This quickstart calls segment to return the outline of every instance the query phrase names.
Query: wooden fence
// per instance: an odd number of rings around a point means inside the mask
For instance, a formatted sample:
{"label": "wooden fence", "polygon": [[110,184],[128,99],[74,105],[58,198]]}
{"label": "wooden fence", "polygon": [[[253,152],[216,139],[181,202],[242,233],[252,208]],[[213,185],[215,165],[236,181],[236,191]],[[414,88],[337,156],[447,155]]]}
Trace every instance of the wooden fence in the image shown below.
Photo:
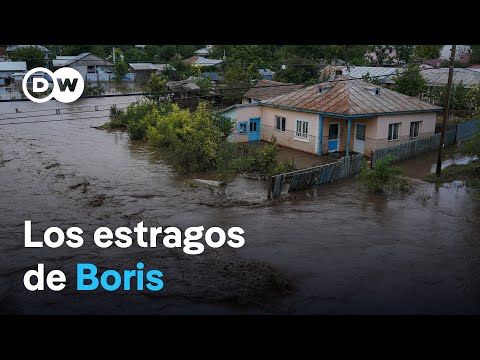
{"label": "wooden fence", "polygon": [[354,175],[360,172],[363,156],[362,154],[354,154],[354,155],[342,158],[337,162],[281,174],[272,177],[271,182],[271,198],[275,199],[280,196],[285,185],[289,184],[288,192],[291,192],[306,189],[316,185],[327,183]]}
{"label": "wooden fence", "polygon": [[[427,152],[433,151],[438,149],[440,142],[441,133],[438,133],[431,136],[410,141],[396,146],[385,148],[375,150],[372,155],[372,159],[373,165],[378,160],[388,155],[394,155],[394,162],[397,162],[408,159]],[[453,145],[456,141],[456,129],[446,131],[445,146]]]}

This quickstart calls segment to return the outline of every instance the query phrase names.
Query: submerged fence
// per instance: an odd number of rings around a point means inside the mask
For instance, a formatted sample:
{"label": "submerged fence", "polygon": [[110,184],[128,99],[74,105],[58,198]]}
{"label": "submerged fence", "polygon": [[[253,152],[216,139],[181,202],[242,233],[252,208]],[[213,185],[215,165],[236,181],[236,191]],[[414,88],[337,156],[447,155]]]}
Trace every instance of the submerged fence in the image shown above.
{"label": "submerged fence", "polygon": [[327,183],[351,176],[360,172],[363,156],[362,154],[357,154],[350,156],[341,158],[339,161],[332,163],[286,173],[280,174],[272,177],[271,182],[271,198],[274,199],[280,196],[285,186],[289,184],[288,192],[291,192],[306,189],[315,185]]}
{"label": "submerged fence", "polygon": [[[378,149],[373,152],[371,161],[374,162],[388,155],[394,155],[394,162],[397,162],[408,159],[427,152],[437,150],[439,146],[441,134],[438,133],[431,136],[414,140],[395,146],[386,148]],[[456,129],[446,131],[445,146],[453,145],[456,141]]]}
{"label": "submerged fence", "polygon": [[457,142],[460,142],[475,134],[479,129],[480,127],[480,119],[475,119],[463,123],[457,124],[457,134],[456,136]]}

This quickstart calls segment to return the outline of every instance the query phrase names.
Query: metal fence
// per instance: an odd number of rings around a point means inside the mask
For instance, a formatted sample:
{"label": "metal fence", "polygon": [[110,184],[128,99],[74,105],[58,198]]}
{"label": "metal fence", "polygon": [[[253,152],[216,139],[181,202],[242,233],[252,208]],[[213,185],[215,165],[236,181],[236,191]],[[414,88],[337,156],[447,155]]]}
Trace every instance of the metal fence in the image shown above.
{"label": "metal fence", "polygon": [[[439,148],[441,133],[430,136],[410,141],[396,146],[379,149],[373,151],[371,160],[374,164],[378,160],[388,155],[393,155],[395,163],[404,160],[432,151],[436,150]],[[456,141],[456,130],[454,129],[446,131],[445,146],[453,145]]]}
{"label": "metal fence", "polygon": [[476,132],[480,130],[480,119],[474,119],[457,125],[457,132],[456,139],[457,137],[457,142],[460,142],[471,136]]}
{"label": "metal fence", "polygon": [[270,197],[273,199],[280,197],[284,188],[288,185],[288,192],[292,192],[309,188],[313,186],[331,182],[354,175],[360,172],[363,156],[362,154],[354,154],[354,155],[342,158],[337,162],[300,170],[281,174],[272,177],[271,182],[271,193]]}

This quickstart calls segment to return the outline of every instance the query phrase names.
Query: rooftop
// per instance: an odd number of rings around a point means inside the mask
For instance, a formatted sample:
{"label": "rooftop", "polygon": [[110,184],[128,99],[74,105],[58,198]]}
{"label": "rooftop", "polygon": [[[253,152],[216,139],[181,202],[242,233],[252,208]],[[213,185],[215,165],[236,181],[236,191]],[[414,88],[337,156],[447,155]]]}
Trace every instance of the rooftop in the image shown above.
{"label": "rooftop", "polygon": [[183,60],[187,63],[191,65],[200,66],[213,66],[221,64],[223,62],[222,60],[212,59],[208,59],[201,56],[193,56],[193,57]]}
{"label": "rooftop", "polygon": [[393,67],[380,67],[358,66],[351,66],[349,73],[347,67],[342,68],[342,75],[349,75],[353,78],[360,79],[368,73],[372,77],[384,78],[387,76],[395,74],[398,69],[401,73],[404,69],[403,68]]}
{"label": "rooftop", "polygon": [[[469,87],[474,86],[480,83],[480,72],[470,69],[458,68],[454,68],[453,76],[452,80],[454,84],[459,84],[460,82],[465,86]],[[449,68],[436,68],[434,69],[425,69],[420,71],[422,75],[427,81],[427,86],[446,85],[448,81],[448,76]]]}
{"label": "rooftop", "polygon": [[168,64],[162,64],[144,63],[129,63],[130,66],[135,70],[150,70],[163,71],[167,69],[175,70],[173,67]]}
{"label": "rooftop", "polygon": [[36,47],[37,48],[43,52],[49,52],[48,48],[45,47],[41,45],[8,45],[6,49],[7,52],[12,52],[20,48],[32,47]]}
{"label": "rooftop", "polygon": [[166,83],[166,86],[172,91],[177,92],[182,91],[186,91],[199,90],[200,88],[199,86],[192,81],[188,80],[182,80],[180,81],[170,81]]}
{"label": "rooftop", "polygon": [[246,98],[251,98],[257,100],[266,100],[276,96],[283,95],[300,89],[304,87],[302,84],[286,83],[268,80],[260,80],[257,84],[246,92],[244,96]]}
{"label": "rooftop", "polygon": [[22,61],[16,62],[4,61],[6,62],[0,62],[0,71],[11,72],[26,71],[27,69],[26,62]]}
{"label": "rooftop", "polygon": [[318,84],[267,100],[260,102],[264,105],[278,107],[290,108],[314,112],[336,114],[347,116],[353,116],[386,113],[429,111],[441,111],[440,107],[424,102],[416,98],[410,97],[388,89],[374,85],[359,79],[353,79],[346,76],[340,76],[334,80]]}

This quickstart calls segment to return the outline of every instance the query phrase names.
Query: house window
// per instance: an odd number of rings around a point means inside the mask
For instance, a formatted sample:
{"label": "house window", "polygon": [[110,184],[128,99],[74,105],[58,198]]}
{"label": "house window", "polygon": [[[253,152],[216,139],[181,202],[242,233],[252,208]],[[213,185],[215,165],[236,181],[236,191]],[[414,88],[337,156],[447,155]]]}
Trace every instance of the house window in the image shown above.
{"label": "house window", "polygon": [[421,121],[417,121],[415,122],[411,122],[410,125],[410,137],[411,139],[418,138],[419,136],[419,130]]}
{"label": "house window", "polygon": [[87,66],[87,73],[96,73],[96,71],[95,66]]}
{"label": "house window", "polygon": [[286,126],[286,118],[284,117],[279,116],[275,116],[275,130],[278,131],[285,132]]}
{"label": "house window", "polygon": [[301,139],[308,139],[308,121],[301,120],[297,120],[296,123],[296,128],[295,137]]}
{"label": "house window", "polygon": [[399,140],[399,131],[400,123],[396,123],[392,124],[389,124],[388,136],[388,140],[390,141]]}
{"label": "house window", "polygon": [[239,122],[238,125],[238,134],[246,134],[247,132],[247,122]]}

